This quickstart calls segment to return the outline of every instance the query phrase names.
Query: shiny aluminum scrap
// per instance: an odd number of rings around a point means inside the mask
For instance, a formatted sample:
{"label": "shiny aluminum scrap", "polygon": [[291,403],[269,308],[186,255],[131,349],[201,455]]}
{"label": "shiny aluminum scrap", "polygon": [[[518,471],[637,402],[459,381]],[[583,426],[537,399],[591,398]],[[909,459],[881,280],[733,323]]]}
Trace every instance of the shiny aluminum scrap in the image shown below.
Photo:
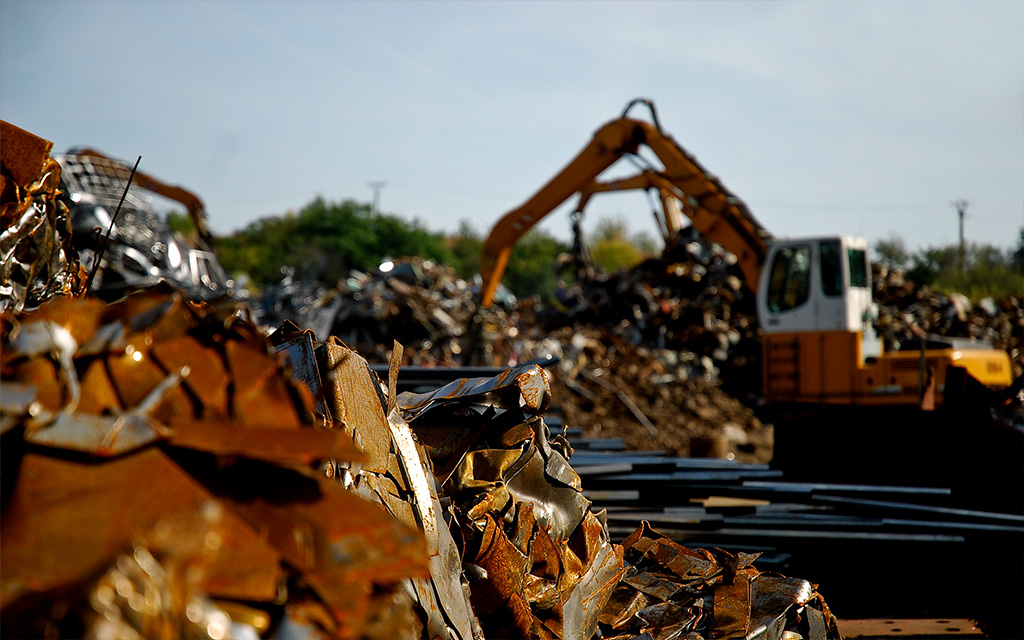
{"label": "shiny aluminum scrap", "polygon": [[113,306],[94,298],[58,298],[29,313],[3,313],[0,329],[3,350],[0,419],[3,435],[0,606],[2,637],[203,638],[299,637],[374,638],[415,637],[415,612],[405,581],[427,576],[427,547],[425,537],[323,475],[324,460],[358,464],[366,459],[345,436],[315,423],[315,399],[289,375],[243,307],[195,303],[163,288],[136,292]]}
{"label": "shiny aluminum scrap", "polygon": [[0,310],[32,308],[57,295],[77,293],[82,285],[77,261],[71,248],[72,227],[68,210],[60,200],[61,167],[49,155],[53,144],[4,121],[0,122],[0,198]]}
{"label": "shiny aluminum scrap", "polygon": [[[118,298],[127,290],[151,286],[162,280],[172,284],[193,299],[210,300],[230,292],[232,285],[207,244],[210,238],[199,198],[185,189],[168,185],[142,172],[136,172],[132,178],[130,166],[89,149],[74,149],[54,157],[63,169],[63,180],[75,236],[74,245],[81,255],[83,263],[91,270],[96,256],[102,253],[101,264],[91,289],[109,299]],[[154,196],[168,198],[186,207],[196,232],[189,237],[172,231],[154,206]],[[111,234],[106,247],[101,239],[109,229]],[[117,220],[111,221],[116,212]],[[131,176],[131,184],[125,194]]]}

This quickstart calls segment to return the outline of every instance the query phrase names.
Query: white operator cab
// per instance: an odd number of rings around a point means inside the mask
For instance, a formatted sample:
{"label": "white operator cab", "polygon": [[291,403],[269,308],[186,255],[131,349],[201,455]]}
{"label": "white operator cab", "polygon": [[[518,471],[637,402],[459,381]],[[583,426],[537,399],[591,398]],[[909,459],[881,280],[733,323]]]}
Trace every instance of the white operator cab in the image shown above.
{"label": "white operator cab", "polygon": [[765,334],[841,332],[862,333],[861,361],[881,355],[881,346],[871,322],[877,315],[877,307],[872,300],[871,276],[867,242],[863,238],[841,235],[825,237],[778,240],[770,247],[758,288],[757,311],[760,324]]}

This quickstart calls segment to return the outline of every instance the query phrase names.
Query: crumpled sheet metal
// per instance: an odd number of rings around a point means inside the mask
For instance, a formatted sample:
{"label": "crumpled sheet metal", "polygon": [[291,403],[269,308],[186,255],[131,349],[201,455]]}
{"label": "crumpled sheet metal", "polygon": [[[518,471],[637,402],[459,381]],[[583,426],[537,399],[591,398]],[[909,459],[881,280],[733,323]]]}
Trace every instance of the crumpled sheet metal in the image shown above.
{"label": "crumpled sheet metal", "polygon": [[82,286],[82,278],[71,244],[72,229],[68,209],[58,198],[60,192],[61,166],[50,157],[51,143],[4,121],[0,121],[0,137],[4,141],[0,148],[0,248],[0,311],[9,308],[16,311],[37,306],[55,296],[78,293]]}
{"label": "crumpled sheet metal", "polygon": [[[610,542],[603,512],[595,514],[582,494],[582,483],[568,461],[573,449],[561,435],[552,439],[541,415],[533,415],[517,393],[490,393],[517,377],[515,368],[491,379],[458,380],[432,393],[394,395],[395,360],[387,386],[373,379],[359,359],[336,343],[325,347],[339,353],[327,359],[363,380],[361,393],[327,393],[340,401],[362,396],[378,430],[386,414],[393,434],[383,474],[354,466],[343,469],[346,481],[404,521],[424,529],[432,554],[431,589],[423,596],[424,582],[416,585],[420,615],[428,619],[426,635],[457,638],[466,632],[442,621],[461,621],[478,637],[590,638],[598,631],[610,637],[634,637],[645,632],[660,638],[786,637],[784,632],[800,629],[808,639],[839,637],[826,605],[806,581],[762,575],[751,566],[757,555],[691,551],[643,527],[624,548]],[[417,458],[431,481],[430,502],[416,496],[414,463]],[[469,598],[454,598],[469,620],[453,613],[451,595],[458,591],[457,573]],[[415,454],[398,428],[406,416],[416,436]],[[351,431],[354,441],[371,432],[360,424]],[[645,554],[658,567],[645,566]],[[353,414],[350,406],[334,415]],[[623,557],[624,549],[633,556],[628,564]],[[430,542],[437,531],[439,545]]]}
{"label": "crumpled sheet metal", "polygon": [[242,309],[191,302],[162,288],[137,293],[112,306],[93,299],[55,298],[33,312],[3,314],[0,328],[2,344],[3,504],[0,590],[3,636],[181,637],[224,637],[224,624],[249,637],[290,629],[302,637],[392,637],[414,627],[413,603],[402,584],[428,575],[424,536],[323,475],[323,464],[328,459],[357,465],[365,458],[347,437],[314,424],[314,397],[290,380],[286,368]]}
{"label": "crumpled sheet metal", "polygon": [[757,554],[732,554],[723,550],[689,549],[652,530],[645,521],[624,543],[627,572],[599,618],[603,638],[623,638],[648,637],[656,640],[674,638],[737,638],[780,640],[793,637],[817,640],[840,638],[838,626],[825,601],[808,581],[761,573],[752,566]]}
{"label": "crumpled sheet metal", "polygon": [[342,433],[364,452],[364,460],[357,464],[341,461],[331,461],[330,474],[349,490],[378,505],[398,521],[423,533],[428,553],[429,578],[411,578],[408,583],[417,610],[426,621],[419,635],[434,638],[468,639],[482,637],[479,624],[468,598],[462,574],[460,554],[450,530],[450,513],[442,506],[430,462],[415,441],[408,425],[397,410],[393,387],[388,396],[379,380],[361,356],[333,337],[321,345],[314,344],[312,332],[291,331],[278,336],[278,349],[287,354],[297,378],[317,382],[316,387],[327,408],[326,420],[333,430]]}
{"label": "crumpled sheet metal", "polygon": [[[599,627],[615,635],[642,610],[647,627],[717,629],[715,637],[752,632],[775,638],[797,606],[784,598],[808,591],[801,581],[770,584],[748,567],[753,558],[688,552],[676,572],[645,577],[623,562],[623,548],[610,542],[602,513],[593,513],[569,462],[573,449],[561,435],[552,439],[537,406],[524,402],[516,371],[472,384],[488,392],[435,394],[406,421],[395,388],[399,347],[385,386],[360,356],[335,339],[315,346],[309,333],[287,336],[275,356],[242,310],[189,302],[167,291],[153,289],[108,306],[91,299],[52,301],[33,313],[2,316],[4,480],[0,593],[4,635],[77,634],[82,627],[95,637],[172,637],[183,628],[196,637],[223,637],[225,625],[239,634],[311,637],[421,637],[461,639],[493,637],[590,638]],[[680,613],[674,604],[696,580],[714,587],[697,607]],[[808,624],[827,629],[830,616],[807,613]],[[289,367],[294,377],[316,385],[297,386],[287,377]],[[538,390],[549,396],[544,377],[536,377]],[[615,609],[624,597],[633,605]],[[653,593],[668,599],[651,604]]]}
{"label": "crumpled sheet metal", "polygon": [[[223,318],[230,328],[220,335],[216,317],[206,317],[205,305],[188,302],[177,294],[154,289],[109,306],[94,299],[63,298],[7,322],[4,327],[5,379],[35,388],[36,401],[2,408],[5,428],[22,418],[26,441],[106,457],[122,455],[160,440],[188,438],[194,449],[226,447],[232,431],[242,425],[260,429],[299,429],[309,418],[312,400],[304,388],[290,383],[279,361],[268,355],[262,334],[234,314]],[[253,454],[260,448],[300,451],[300,442],[322,447],[321,455],[344,441],[311,431],[307,433],[283,435],[290,443],[235,437],[236,448],[248,446]],[[220,425],[197,432],[196,422]],[[173,424],[184,423],[176,435]],[[345,455],[360,455],[353,447]]]}
{"label": "crumpled sheet metal", "polygon": [[404,393],[399,396],[398,405],[407,420],[413,420],[424,410],[443,401],[459,401],[482,404],[489,404],[487,396],[497,396],[496,402],[521,407],[526,413],[539,414],[545,411],[550,401],[550,384],[547,374],[543,368],[535,364],[528,364],[507,369],[496,377],[486,378],[459,379],[428,393],[420,394]]}
{"label": "crumpled sheet metal", "polygon": [[333,339],[315,349],[316,357],[310,359],[311,332],[283,336],[279,348],[304,370],[296,375],[308,380],[313,366],[319,367],[332,428],[342,431],[363,449],[367,461],[357,465],[338,464],[337,476],[342,483],[425,534],[430,555],[431,579],[410,582],[424,625],[421,636],[450,638],[519,637],[589,638],[597,627],[597,616],[622,571],[621,550],[610,543],[606,529],[583,496],[580,480],[566,460],[571,448],[562,437],[550,441],[542,418],[531,413],[542,411],[550,394],[546,377],[538,367],[513,368],[494,378],[459,380],[432,393],[393,395],[401,346],[396,344],[388,383],[385,387],[358,354]]}
{"label": "crumpled sheet metal", "polygon": [[[424,450],[432,457],[445,498],[450,500],[461,540],[463,567],[469,582],[470,600],[486,637],[589,638],[597,628],[597,616],[622,572],[621,549],[610,543],[606,529],[582,494],[582,483],[567,461],[572,449],[561,435],[549,441],[549,430],[537,412],[544,409],[522,401],[523,393],[491,393],[496,389],[522,389],[513,383],[535,367],[512,368],[492,379],[459,380],[431,394],[400,394],[397,404],[406,414]],[[538,397],[547,398],[550,394],[546,378],[533,373]]]}

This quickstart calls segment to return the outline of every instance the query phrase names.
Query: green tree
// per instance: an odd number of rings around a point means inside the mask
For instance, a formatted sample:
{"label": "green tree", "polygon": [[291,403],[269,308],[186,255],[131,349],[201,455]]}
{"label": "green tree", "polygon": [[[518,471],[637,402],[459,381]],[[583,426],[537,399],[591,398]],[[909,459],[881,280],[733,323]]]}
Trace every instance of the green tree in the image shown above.
{"label": "green tree", "polygon": [[354,269],[367,271],[376,268],[384,257],[399,258],[416,256],[447,263],[452,257],[442,234],[432,233],[417,221],[410,222],[395,216],[372,213],[370,205],[349,200],[334,204],[319,197],[295,214],[260,219],[243,230],[218,240],[218,259],[229,273],[246,272],[257,285],[273,284],[282,279],[282,267],[304,267],[308,271],[315,271],[318,278],[325,285],[332,286]]}
{"label": "green tree", "polygon": [[625,219],[620,216],[615,218],[605,217],[600,220],[595,230],[593,239],[588,243],[591,256],[596,266],[607,272],[616,271],[622,268],[630,268],[641,262],[646,256],[639,246],[629,237],[628,228]]}
{"label": "green tree", "polygon": [[167,214],[166,223],[169,229],[174,232],[185,234],[195,233],[196,229],[192,219],[184,212],[172,210]]}
{"label": "green tree", "polygon": [[930,247],[919,251],[911,256],[910,266],[906,275],[912,280],[924,285],[932,285],[940,274],[955,270],[958,260],[958,248],[953,246],[945,247]]}
{"label": "green tree", "polygon": [[1017,251],[1024,253],[1024,230],[1022,230],[1022,240],[1017,250],[1005,252],[992,245],[973,243],[966,246],[964,252],[964,265],[960,266],[958,246],[930,247],[923,249],[912,255],[907,275],[910,280],[928,286],[945,293],[959,292],[974,300],[989,296],[1022,295],[1024,288],[1022,281],[1022,270],[1016,260]]}
{"label": "green tree", "polygon": [[457,233],[449,238],[447,245],[452,257],[451,265],[461,277],[467,279],[480,272],[484,241],[468,220],[461,220]]}
{"label": "green tree", "polygon": [[1019,231],[1017,245],[1015,248],[1010,251],[1010,261],[1017,273],[1024,274],[1024,226]]}
{"label": "green tree", "polygon": [[894,269],[905,269],[911,257],[910,251],[907,248],[903,239],[895,235],[891,235],[887,240],[878,240],[873,247],[881,262],[888,267]]}
{"label": "green tree", "polygon": [[640,251],[645,257],[649,257],[659,254],[661,250],[661,242],[657,240],[648,232],[641,231],[631,235],[631,241]]}
{"label": "green tree", "polygon": [[555,261],[559,254],[568,251],[568,246],[542,230],[533,229],[523,236],[512,251],[502,282],[518,296],[523,297],[537,294],[545,304],[553,303],[557,282],[554,270]]}

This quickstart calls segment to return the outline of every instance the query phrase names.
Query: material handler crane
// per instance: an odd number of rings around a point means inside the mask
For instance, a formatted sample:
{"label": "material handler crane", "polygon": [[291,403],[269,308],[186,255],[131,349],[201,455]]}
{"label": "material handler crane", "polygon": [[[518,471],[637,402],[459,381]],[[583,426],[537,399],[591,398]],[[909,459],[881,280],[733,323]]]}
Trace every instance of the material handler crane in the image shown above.
{"label": "material handler crane", "polygon": [[[938,338],[920,341],[916,348],[886,351],[871,326],[874,308],[867,241],[851,235],[774,240],[738,198],[660,127],[651,101],[635,99],[620,116],[600,127],[583,150],[522,205],[503,216],[491,230],[484,247],[482,305],[489,306],[515,244],[523,234],[573,195],[579,193],[578,213],[593,194],[621,189],[658,188],[665,211],[662,231],[667,239],[683,225],[680,213],[687,216],[696,231],[733,253],[748,286],[756,294],[759,323],[763,331],[762,363],[763,398],[771,406],[896,406],[936,407],[972,388],[1005,389],[1012,384],[1012,372],[1008,354],[980,341]],[[632,177],[601,182],[599,176],[624,156],[635,157],[644,146],[658,158],[664,168],[647,168]],[[651,110],[651,122],[627,117],[631,108],[641,102]]]}

